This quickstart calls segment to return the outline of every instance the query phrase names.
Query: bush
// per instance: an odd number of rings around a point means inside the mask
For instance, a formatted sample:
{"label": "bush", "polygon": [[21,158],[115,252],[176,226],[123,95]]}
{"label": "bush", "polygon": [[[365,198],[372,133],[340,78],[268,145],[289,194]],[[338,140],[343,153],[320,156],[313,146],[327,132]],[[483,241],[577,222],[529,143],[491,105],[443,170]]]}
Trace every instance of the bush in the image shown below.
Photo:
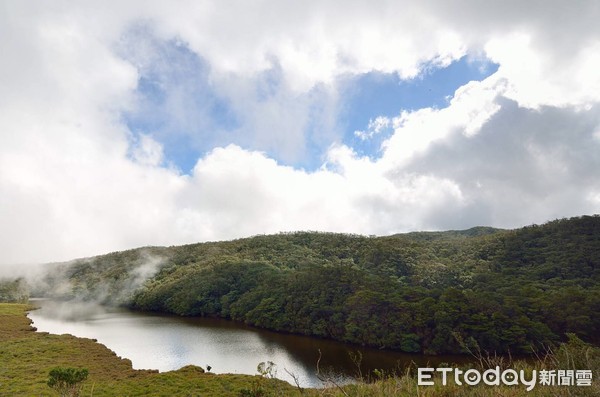
{"label": "bush", "polygon": [[63,397],[76,397],[80,395],[82,385],[80,384],[87,379],[88,373],[87,369],[66,368],[56,367],[49,372],[49,378],[47,382],[48,386],[54,389]]}

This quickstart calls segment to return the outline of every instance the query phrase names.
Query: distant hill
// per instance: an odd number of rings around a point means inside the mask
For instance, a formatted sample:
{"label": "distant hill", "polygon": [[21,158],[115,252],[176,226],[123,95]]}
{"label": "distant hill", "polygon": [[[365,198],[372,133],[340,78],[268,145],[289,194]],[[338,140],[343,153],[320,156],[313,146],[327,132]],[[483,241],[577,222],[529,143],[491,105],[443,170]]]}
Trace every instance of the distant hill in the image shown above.
{"label": "distant hill", "polygon": [[407,236],[419,240],[445,240],[455,238],[455,239],[469,237],[476,237],[489,235],[504,231],[503,229],[479,226],[464,230],[455,230],[436,232],[428,232],[424,231],[420,232],[413,232],[402,234],[398,234],[393,236]]}
{"label": "distant hill", "polygon": [[43,283],[34,286],[33,294],[75,299],[99,300],[104,303],[125,305],[134,309],[190,316],[216,316],[274,330],[310,335],[359,344],[410,352],[455,353],[478,347],[491,352],[527,353],[564,339],[569,331],[590,343],[600,344],[600,217],[596,215],[559,220],[514,230],[478,227],[462,231],[420,232],[377,237],[329,233],[302,232],[253,237],[231,241],[202,243],[175,247],[148,247],[52,265]]}

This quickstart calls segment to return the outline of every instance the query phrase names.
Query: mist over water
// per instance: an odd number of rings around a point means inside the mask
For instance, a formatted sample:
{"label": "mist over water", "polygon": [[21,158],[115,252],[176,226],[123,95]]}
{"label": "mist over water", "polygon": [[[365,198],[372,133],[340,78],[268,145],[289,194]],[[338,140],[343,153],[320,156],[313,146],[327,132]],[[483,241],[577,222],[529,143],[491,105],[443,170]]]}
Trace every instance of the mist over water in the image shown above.
{"label": "mist over water", "polygon": [[15,273],[11,278],[21,277],[25,280],[31,296],[73,301],[73,304],[85,302],[111,306],[118,306],[128,303],[137,290],[148,280],[152,278],[168,260],[168,255],[161,255],[165,248],[159,247],[147,247],[137,249],[88,258],[82,258],[60,263],[50,263],[28,267],[19,273]]}
{"label": "mist over water", "polygon": [[399,370],[412,362],[421,363],[465,361],[465,357],[430,357],[362,348],[333,341],[261,330],[226,320],[201,318],[184,318],[172,316],[144,314],[119,308],[110,308],[91,303],[61,302],[49,300],[34,300],[31,302],[42,308],[31,312],[29,316],[40,331],[58,334],[68,333],[76,336],[96,339],[120,356],[131,360],[135,369],[157,369],[163,371],[175,370],[189,364],[205,367],[210,364],[213,373],[257,374],[256,367],[261,362],[273,361],[277,366],[277,377],[294,384],[293,379],[286,370],[297,376],[302,387],[322,387],[323,383],[316,375],[316,366],[320,350],[322,355],[320,366],[321,371],[334,374],[339,382],[349,382],[358,374],[359,369],[348,353],[360,351],[362,355],[360,370],[365,376],[375,369],[382,369],[387,372]]}

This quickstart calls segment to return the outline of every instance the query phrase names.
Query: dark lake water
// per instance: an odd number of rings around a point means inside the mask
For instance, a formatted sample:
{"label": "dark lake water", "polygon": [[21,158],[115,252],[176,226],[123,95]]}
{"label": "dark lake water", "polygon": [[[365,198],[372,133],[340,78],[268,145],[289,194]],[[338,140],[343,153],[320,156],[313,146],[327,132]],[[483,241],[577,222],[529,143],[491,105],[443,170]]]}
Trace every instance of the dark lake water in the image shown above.
{"label": "dark lake water", "polygon": [[335,374],[341,382],[351,381],[360,371],[350,354],[362,353],[360,370],[364,376],[376,368],[391,371],[401,369],[412,362],[422,366],[429,364],[465,362],[469,359],[461,356],[434,356],[412,355],[397,352],[372,349],[321,339],[266,331],[225,320],[201,318],[190,318],[134,312],[120,308],[109,308],[89,303],[58,302],[47,300],[37,300],[31,302],[41,308],[28,313],[38,330],[56,334],[67,334],[96,339],[120,356],[131,360],[135,369],[157,369],[162,372],[176,369],[189,364],[212,367],[211,372],[224,373],[257,374],[256,367],[260,362],[273,361],[276,365],[277,377],[294,384],[293,380],[286,370],[296,375],[303,387],[320,387],[324,384],[316,377],[316,365],[321,351],[320,368]]}

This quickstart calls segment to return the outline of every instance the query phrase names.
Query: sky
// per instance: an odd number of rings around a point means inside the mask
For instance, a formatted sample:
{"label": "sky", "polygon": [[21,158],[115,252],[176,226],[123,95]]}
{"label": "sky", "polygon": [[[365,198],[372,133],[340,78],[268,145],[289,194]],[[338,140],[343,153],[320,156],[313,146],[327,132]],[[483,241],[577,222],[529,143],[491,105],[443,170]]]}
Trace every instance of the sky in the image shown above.
{"label": "sky", "polygon": [[137,1],[0,1],[0,265],[28,264],[72,259],[147,245],[175,245],[300,230],[382,235],[421,230],[463,229],[479,225],[514,228],[564,217],[600,213],[600,23],[600,4],[596,1],[388,1]]}

